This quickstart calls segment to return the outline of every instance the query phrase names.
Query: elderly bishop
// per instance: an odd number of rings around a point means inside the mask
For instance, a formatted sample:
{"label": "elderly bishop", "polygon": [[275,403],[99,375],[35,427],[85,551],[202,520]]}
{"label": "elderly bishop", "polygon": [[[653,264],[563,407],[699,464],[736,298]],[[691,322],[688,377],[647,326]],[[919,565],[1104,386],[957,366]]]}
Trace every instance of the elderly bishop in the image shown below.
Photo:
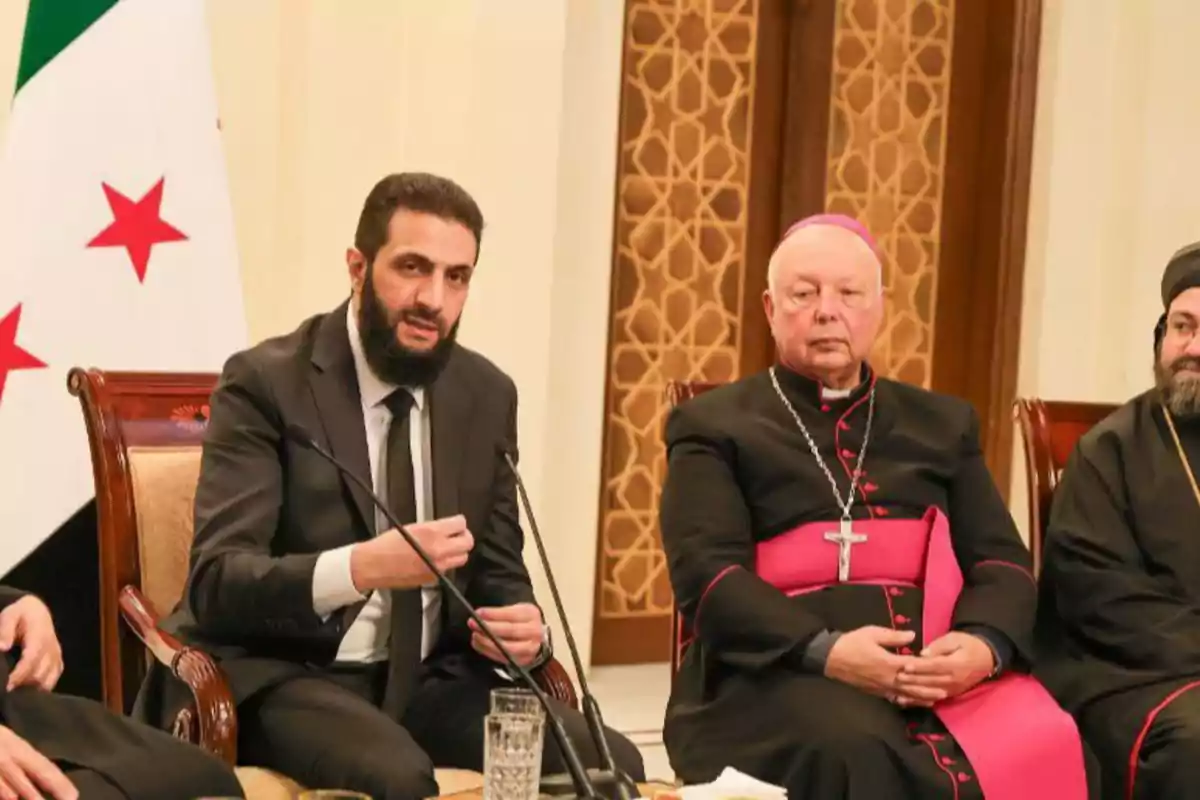
{"label": "elderly bishop", "polygon": [[711,781],[726,765],[785,788],[791,797],[809,800],[899,800],[904,799],[1085,800],[1091,771],[1075,723],[1028,672],[1037,594],[1029,555],[981,456],[976,413],[967,402],[877,376],[866,361],[883,320],[882,275],[878,249],[868,232],[851,218],[822,214],[793,225],[771,258],[765,304],[779,359],[772,368],[684,403],[672,412],[666,428],[668,474],[661,503],[661,528],[674,591],[694,637],[686,652],[668,706],[664,737],[673,768],[687,782]]}

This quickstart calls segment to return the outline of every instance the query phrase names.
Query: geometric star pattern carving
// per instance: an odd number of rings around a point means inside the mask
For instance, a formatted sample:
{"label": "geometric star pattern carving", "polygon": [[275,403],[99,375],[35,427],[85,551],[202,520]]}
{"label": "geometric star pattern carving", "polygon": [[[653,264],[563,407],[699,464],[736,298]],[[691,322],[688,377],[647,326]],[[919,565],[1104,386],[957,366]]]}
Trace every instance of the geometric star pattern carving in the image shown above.
{"label": "geometric star pattern carving", "polygon": [[[667,380],[727,381],[737,378],[745,285],[744,255],[759,5],[755,0],[627,0],[611,319],[608,354],[597,620],[671,614],[673,601],[657,526],[658,496],[666,470],[660,432],[667,409],[664,392]],[[871,361],[880,374],[926,386],[930,383],[951,70],[955,0],[837,0],[826,182],[826,210],[848,214],[869,226],[884,253],[885,323]]]}
{"label": "geometric star pattern carving", "polygon": [[597,611],[599,619],[669,615],[673,601],[658,529],[658,499],[666,468],[661,432],[667,406],[664,394],[668,380],[728,381],[736,378],[741,345],[745,242],[758,0],[628,0],[625,29],[616,240],[607,375],[607,393],[598,581],[601,587]]}
{"label": "geometric star pattern carving", "polygon": [[884,254],[885,322],[871,359],[873,365],[882,375],[928,387],[931,375],[944,178],[955,0],[839,0],[836,16],[825,208],[857,218],[874,233]]}

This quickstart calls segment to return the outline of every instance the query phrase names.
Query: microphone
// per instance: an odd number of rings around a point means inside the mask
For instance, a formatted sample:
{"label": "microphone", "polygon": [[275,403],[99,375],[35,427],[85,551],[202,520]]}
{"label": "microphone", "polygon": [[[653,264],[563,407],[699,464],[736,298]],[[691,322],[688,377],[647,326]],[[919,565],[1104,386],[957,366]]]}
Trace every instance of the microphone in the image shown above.
{"label": "microphone", "polygon": [[443,590],[453,596],[488,639],[496,646],[510,668],[516,672],[537,698],[544,711],[553,736],[563,755],[571,781],[571,789],[577,797],[600,800],[596,790],[589,781],[579,756],[565,731],[561,720],[553,710],[546,694],[538,685],[526,668],[519,664],[454,583],[434,563],[432,559],[404,524],[400,522],[368,483],[319,444],[299,425],[292,423],[285,426],[285,434],[289,439],[322,457],[367,493],[374,503],[410,546],[437,580]]}
{"label": "microphone", "polygon": [[[598,703],[589,688],[581,660],[553,574],[548,556],[521,477],[514,458],[506,447],[500,446],[501,451],[515,479],[519,497],[530,527],[572,658],[580,685],[582,709],[591,737],[600,757],[601,770],[588,770],[590,782],[607,797],[612,797],[610,790],[615,790],[618,800],[631,800],[641,795],[636,783],[617,767],[607,739]],[[559,796],[570,793],[573,789],[564,776],[550,776],[543,780],[541,788],[544,794]]]}

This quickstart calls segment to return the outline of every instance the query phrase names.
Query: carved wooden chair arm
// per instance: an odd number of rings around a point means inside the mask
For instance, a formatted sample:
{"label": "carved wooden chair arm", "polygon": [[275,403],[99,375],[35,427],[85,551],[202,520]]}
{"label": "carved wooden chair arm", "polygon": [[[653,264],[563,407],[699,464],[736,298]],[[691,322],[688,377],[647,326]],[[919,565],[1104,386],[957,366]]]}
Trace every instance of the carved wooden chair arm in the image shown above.
{"label": "carved wooden chair arm", "polygon": [[[211,657],[201,651],[186,646],[157,626],[160,618],[146,597],[135,586],[126,586],[121,592],[119,603],[123,619],[148,649],[154,658],[190,689],[194,699],[194,705],[180,711],[174,721],[172,732],[177,737],[198,745],[232,765],[236,764],[237,721],[234,701],[223,674]],[[574,709],[579,709],[577,694],[569,675],[558,661],[552,658],[534,672],[534,678],[547,694]]]}
{"label": "carved wooden chair arm", "polygon": [[558,700],[572,708],[578,710],[579,706],[574,685],[564,667],[555,658],[551,658],[533,672],[533,676],[540,688],[553,698]]}
{"label": "carved wooden chair arm", "polygon": [[224,676],[212,658],[201,651],[182,645],[178,640],[159,628],[159,616],[146,597],[134,586],[126,586],[121,592],[119,604],[123,619],[146,646],[154,658],[190,689],[195,703],[180,711],[174,721],[172,732],[175,736],[197,745],[219,757],[231,766],[236,764],[237,725],[234,701]]}

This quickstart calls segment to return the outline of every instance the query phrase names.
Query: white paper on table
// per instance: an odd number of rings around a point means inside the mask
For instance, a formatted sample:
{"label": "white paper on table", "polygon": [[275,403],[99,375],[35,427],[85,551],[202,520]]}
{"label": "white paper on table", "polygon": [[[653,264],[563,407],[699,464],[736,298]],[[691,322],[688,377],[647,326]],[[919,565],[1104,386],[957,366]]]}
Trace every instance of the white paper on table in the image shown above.
{"label": "white paper on table", "polygon": [[684,800],[719,800],[730,797],[749,798],[756,800],[785,800],[787,794],[784,788],[770,784],[740,772],[727,766],[717,778],[711,783],[685,786],[678,792]]}

